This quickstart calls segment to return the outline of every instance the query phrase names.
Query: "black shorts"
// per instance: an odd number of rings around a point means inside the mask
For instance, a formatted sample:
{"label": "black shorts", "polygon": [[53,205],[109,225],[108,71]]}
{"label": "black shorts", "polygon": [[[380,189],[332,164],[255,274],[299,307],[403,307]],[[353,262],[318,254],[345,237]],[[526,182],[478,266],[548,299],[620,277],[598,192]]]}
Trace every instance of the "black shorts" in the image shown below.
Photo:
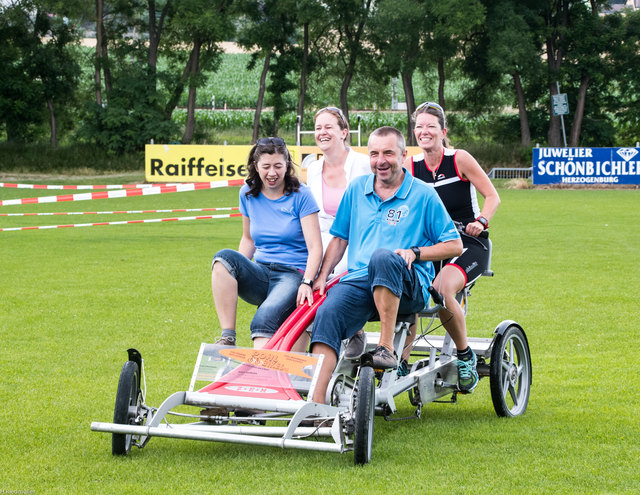
{"label": "black shorts", "polygon": [[462,235],[463,247],[463,252],[460,256],[446,260],[433,262],[436,275],[438,274],[442,266],[448,265],[452,265],[459,269],[465,276],[465,287],[476,281],[489,267],[491,251],[490,250],[490,243],[488,237],[471,237],[466,235]]}

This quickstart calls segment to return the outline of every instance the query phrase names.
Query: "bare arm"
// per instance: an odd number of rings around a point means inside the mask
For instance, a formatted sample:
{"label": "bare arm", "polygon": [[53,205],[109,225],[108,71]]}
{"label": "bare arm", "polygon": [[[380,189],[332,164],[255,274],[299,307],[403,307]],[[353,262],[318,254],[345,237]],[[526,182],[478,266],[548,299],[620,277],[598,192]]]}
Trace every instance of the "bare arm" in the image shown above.
{"label": "bare arm", "polygon": [[[474,186],[484,199],[484,203],[480,215],[490,221],[497,209],[500,203],[499,195],[487,175],[474,158],[467,152],[463,150],[459,150],[456,154],[456,164],[459,170]],[[473,222],[467,225],[466,233],[477,237],[484,229],[484,226],[479,222]]]}
{"label": "bare arm", "polygon": [[314,285],[314,288],[319,290],[321,295],[324,294],[328,277],[342,258],[348,245],[348,241],[334,236],[327,247],[322,263],[321,269]]}
{"label": "bare arm", "polygon": [[[307,263],[304,274],[304,278],[314,280],[319,270],[322,259],[322,242],[318,218],[318,213],[313,213],[300,219],[300,221],[308,252]],[[313,289],[309,286],[305,284],[301,284],[298,291],[297,303],[302,305],[306,299],[311,306],[313,300]]]}
{"label": "bare arm", "polygon": [[250,218],[243,215],[242,217],[243,223],[243,231],[239,246],[238,251],[249,259],[252,259],[255,252],[255,244],[251,236],[250,231]]}

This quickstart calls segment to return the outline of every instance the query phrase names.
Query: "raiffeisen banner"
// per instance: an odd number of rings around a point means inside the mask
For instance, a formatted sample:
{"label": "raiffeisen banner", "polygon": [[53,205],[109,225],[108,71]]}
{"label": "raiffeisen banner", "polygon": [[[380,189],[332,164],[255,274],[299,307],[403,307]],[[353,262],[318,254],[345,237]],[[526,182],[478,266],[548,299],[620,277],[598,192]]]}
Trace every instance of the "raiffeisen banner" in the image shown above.
{"label": "raiffeisen banner", "polygon": [[[245,146],[187,145],[160,144],[156,145],[145,145],[145,177],[148,182],[211,182],[221,180],[244,179],[247,175],[247,161],[251,146]],[[288,147],[294,163],[299,164],[300,151],[297,146]]]}
{"label": "raiffeisen banner", "polygon": [[640,148],[533,148],[533,183],[538,185],[547,184],[572,184],[576,185],[613,184],[640,184]]}

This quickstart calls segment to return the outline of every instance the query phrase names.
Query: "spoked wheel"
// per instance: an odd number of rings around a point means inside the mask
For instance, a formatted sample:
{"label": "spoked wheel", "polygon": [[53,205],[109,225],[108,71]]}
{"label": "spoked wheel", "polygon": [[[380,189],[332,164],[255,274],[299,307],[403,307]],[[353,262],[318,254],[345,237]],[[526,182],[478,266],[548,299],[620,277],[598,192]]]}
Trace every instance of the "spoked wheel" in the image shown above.
{"label": "spoked wheel", "polygon": [[354,383],[353,378],[341,373],[334,374],[328,386],[329,399],[329,403],[331,406],[342,407],[349,407],[350,400],[354,387]]}
{"label": "spoked wheel", "polygon": [[375,409],[375,376],[373,368],[368,366],[361,368],[355,396],[354,427],[354,461],[356,465],[366,464],[370,462],[372,453],[373,433]]}
{"label": "spoked wheel", "polygon": [[[139,373],[138,364],[133,361],[126,361],[123,367],[120,376],[117,390],[113,422],[117,424],[136,424],[140,405],[142,398],[142,393],[139,388]],[[130,452],[132,444],[132,434],[128,434],[112,433],[112,455],[125,455]]]}
{"label": "spoked wheel", "polygon": [[498,416],[505,417],[517,416],[524,413],[528,404],[531,382],[531,360],[529,346],[523,330],[515,325],[510,325],[503,333],[496,336],[492,349],[490,367],[490,388],[494,408]]}

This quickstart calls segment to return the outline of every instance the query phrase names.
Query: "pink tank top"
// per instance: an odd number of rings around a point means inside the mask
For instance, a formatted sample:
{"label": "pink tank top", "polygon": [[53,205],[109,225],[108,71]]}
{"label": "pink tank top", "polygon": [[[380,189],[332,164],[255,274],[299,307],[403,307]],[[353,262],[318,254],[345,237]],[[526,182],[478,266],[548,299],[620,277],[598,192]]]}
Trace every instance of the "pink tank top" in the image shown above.
{"label": "pink tank top", "polygon": [[341,187],[335,188],[328,186],[323,179],[322,195],[322,199],[325,212],[331,216],[335,217],[337,210],[343,195],[346,189]]}

